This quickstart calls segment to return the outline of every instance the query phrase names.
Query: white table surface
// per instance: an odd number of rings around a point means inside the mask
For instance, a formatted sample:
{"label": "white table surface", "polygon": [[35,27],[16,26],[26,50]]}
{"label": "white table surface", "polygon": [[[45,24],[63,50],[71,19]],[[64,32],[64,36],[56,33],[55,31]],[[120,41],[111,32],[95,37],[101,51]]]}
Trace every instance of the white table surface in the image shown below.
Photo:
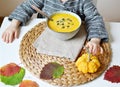
{"label": "white table surface", "polygon": [[[20,66],[24,67],[23,64],[21,64],[19,57],[19,49],[20,43],[22,39],[22,38],[25,34],[28,31],[33,27],[40,22],[45,21],[45,19],[31,19],[31,20],[26,26],[22,27],[21,32],[18,40],[17,38],[13,43],[8,44],[4,42],[3,41],[1,37],[3,32],[10,23],[10,21],[8,21],[8,17],[5,17],[1,26],[0,31],[0,67],[6,64],[13,62],[20,65]],[[109,33],[110,37],[111,46],[112,50],[112,60],[108,68],[114,65],[119,65],[120,67],[120,22],[106,22],[106,27]],[[112,83],[108,81],[104,80],[104,77],[105,71],[101,76],[94,80],[85,84],[77,86],[73,86],[76,87],[120,87],[120,83]],[[24,79],[30,79],[37,82],[38,83],[40,87],[56,87],[58,86],[53,86],[35,77],[26,69],[26,73]],[[18,87],[18,85],[14,86],[9,86],[4,84],[0,82],[0,87]]]}

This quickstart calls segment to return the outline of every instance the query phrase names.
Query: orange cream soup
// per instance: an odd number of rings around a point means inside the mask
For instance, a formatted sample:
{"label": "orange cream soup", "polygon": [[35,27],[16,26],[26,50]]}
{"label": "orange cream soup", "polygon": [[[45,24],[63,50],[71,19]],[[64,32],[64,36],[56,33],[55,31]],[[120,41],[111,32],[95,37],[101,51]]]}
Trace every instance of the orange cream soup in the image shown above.
{"label": "orange cream soup", "polygon": [[51,17],[53,20],[54,21],[48,20],[48,24],[49,28],[53,30],[53,31],[60,32],[71,32],[77,29],[78,29],[78,28],[80,25],[80,21],[74,16],[70,14],[64,13],[57,13],[51,16]]}

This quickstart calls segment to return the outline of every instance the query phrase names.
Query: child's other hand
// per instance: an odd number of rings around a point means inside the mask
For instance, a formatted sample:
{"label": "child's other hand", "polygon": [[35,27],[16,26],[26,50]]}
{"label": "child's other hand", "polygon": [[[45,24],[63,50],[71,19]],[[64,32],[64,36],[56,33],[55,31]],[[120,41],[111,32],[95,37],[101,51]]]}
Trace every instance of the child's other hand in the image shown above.
{"label": "child's other hand", "polygon": [[19,29],[17,29],[11,26],[9,26],[3,33],[2,38],[4,42],[8,43],[12,43],[14,40],[14,39],[18,38],[19,34]]}
{"label": "child's other hand", "polygon": [[86,45],[87,49],[88,47],[91,54],[92,53],[94,55],[98,55],[100,52],[102,54],[103,53],[103,49],[100,45],[100,41],[102,41],[98,38],[92,38]]}
{"label": "child's other hand", "polygon": [[19,37],[19,31],[20,33],[19,24],[21,23],[15,20],[13,20],[6,30],[3,32],[2,37],[3,41],[7,43],[12,43],[14,40],[15,39]]}

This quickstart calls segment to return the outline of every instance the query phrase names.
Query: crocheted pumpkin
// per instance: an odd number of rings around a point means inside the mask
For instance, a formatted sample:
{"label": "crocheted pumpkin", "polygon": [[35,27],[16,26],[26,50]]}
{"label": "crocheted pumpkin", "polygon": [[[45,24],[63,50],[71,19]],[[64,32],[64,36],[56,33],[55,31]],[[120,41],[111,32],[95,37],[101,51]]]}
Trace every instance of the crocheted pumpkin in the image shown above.
{"label": "crocheted pumpkin", "polygon": [[25,72],[25,70],[21,67],[17,65],[14,63],[10,63],[0,68],[0,78],[1,82],[5,83],[7,85],[15,85],[19,84],[22,80],[24,76]]}
{"label": "crocheted pumpkin", "polygon": [[92,55],[93,54],[88,55],[90,54],[86,53],[84,54],[80,57],[78,59],[75,64],[76,64],[77,67],[79,71],[82,71],[84,73],[93,73],[97,71],[100,66],[100,63],[97,57]]}

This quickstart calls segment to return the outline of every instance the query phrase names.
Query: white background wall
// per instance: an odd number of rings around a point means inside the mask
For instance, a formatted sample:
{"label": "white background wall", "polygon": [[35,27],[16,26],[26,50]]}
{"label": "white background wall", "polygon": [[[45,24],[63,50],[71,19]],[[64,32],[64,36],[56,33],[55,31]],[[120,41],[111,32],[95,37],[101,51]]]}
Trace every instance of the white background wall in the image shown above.
{"label": "white background wall", "polygon": [[120,23],[120,0],[98,0],[97,5],[98,10],[102,16],[103,16],[105,20],[110,21],[119,21]]}
{"label": "white background wall", "polygon": [[[98,10],[100,13],[104,18],[104,20],[109,21],[119,21],[120,23],[120,0],[97,0],[98,2],[97,1],[97,6]],[[25,0],[0,0],[0,16],[8,16],[13,10],[17,5],[24,1]]]}

